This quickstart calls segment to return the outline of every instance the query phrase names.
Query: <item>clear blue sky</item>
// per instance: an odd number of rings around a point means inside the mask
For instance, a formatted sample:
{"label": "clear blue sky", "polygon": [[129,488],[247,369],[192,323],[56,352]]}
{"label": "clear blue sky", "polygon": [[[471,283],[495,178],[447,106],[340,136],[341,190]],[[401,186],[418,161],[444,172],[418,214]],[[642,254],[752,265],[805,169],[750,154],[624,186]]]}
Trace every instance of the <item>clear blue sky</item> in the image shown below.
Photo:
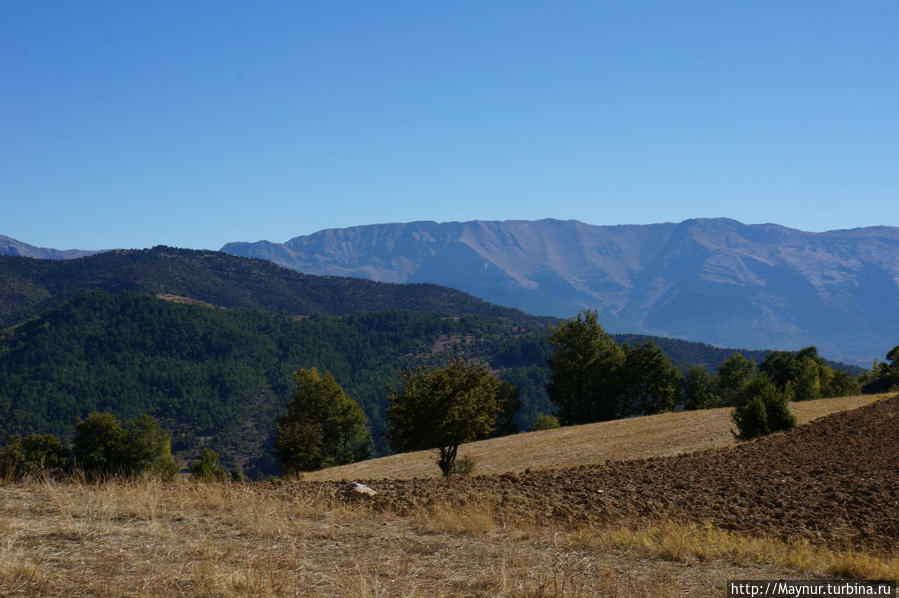
{"label": "clear blue sky", "polygon": [[0,1],[0,232],[31,244],[59,248],[145,247],[157,244],[216,249],[228,241],[284,240],[321,229],[381,222],[560,218],[599,224],[646,223],[725,215],[748,223],[774,222],[811,231],[899,223],[899,8],[896,1],[832,1],[587,2],[513,1],[155,2]]}

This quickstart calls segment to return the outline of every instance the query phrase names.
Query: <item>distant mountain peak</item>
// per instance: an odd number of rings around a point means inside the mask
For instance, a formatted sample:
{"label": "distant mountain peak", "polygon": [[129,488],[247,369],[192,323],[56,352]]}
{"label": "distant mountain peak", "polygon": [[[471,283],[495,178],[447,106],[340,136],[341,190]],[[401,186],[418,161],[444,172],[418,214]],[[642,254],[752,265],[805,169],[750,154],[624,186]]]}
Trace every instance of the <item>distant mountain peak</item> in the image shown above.
{"label": "distant mountain peak", "polygon": [[101,252],[99,251],[82,250],[74,249],[62,250],[38,247],[30,245],[7,236],[0,235],[0,255],[6,255],[28,257],[42,259],[52,259],[56,260],[71,259],[76,259]]}

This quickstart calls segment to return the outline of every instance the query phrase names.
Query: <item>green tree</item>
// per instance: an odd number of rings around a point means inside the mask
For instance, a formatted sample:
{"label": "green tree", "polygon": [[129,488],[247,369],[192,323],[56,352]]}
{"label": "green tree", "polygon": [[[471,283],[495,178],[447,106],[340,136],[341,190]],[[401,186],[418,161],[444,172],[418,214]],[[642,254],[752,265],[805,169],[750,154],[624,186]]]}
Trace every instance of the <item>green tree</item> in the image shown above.
{"label": "green tree", "polygon": [[534,422],[529,431],[534,431],[554,429],[559,428],[560,424],[558,419],[556,416],[548,414],[540,414],[535,418]]}
{"label": "green tree", "polygon": [[862,391],[866,393],[874,393],[887,392],[899,386],[899,344],[888,352],[886,356],[887,362],[878,362],[875,360],[874,366],[871,371],[866,374]]}
{"label": "green tree", "polygon": [[144,413],[131,422],[126,432],[124,454],[124,472],[131,475],[146,474],[168,481],[172,480],[179,471],[171,451],[171,435],[163,429],[157,419]]}
{"label": "green tree", "polygon": [[74,465],[85,473],[89,479],[99,479],[114,475],[130,476],[145,474],[165,480],[173,479],[178,470],[171,452],[170,436],[153,416],[143,414],[131,422],[130,429],[126,430],[113,414],[95,412],[77,423],[73,446]]}
{"label": "green tree", "polygon": [[416,369],[403,369],[398,372],[402,382],[391,387],[387,414],[390,424],[389,438],[396,451],[407,451],[433,449],[439,449],[438,465],[445,476],[452,472],[459,445],[487,435],[494,427],[500,408],[497,399],[501,386],[500,380],[489,373],[486,365],[457,358],[441,367],[433,368],[421,366]]}
{"label": "green tree", "polygon": [[789,388],[793,394],[793,400],[800,401],[814,398],[844,396],[857,393],[860,389],[856,379],[844,371],[834,371],[819,355],[816,347],[808,346],[795,353],[784,351],[774,351],[768,354],[760,364],[758,370],[769,377],[780,390],[785,391]]}
{"label": "green tree", "polygon": [[719,400],[715,392],[714,386],[711,377],[706,369],[697,365],[693,365],[690,369],[685,377],[684,384],[684,407],[688,410],[706,409],[719,406]]}
{"label": "green tree", "polygon": [[631,414],[653,414],[672,410],[678,402],[683,381],[682,375],[654,342],[650,340],[632,347],[626,343],[624,347],[626,358],[624,369],[624,388]]}
{"label": "green tree", "polygon": [[602,328],[597,320],[597,311],[587,310],[575,317],[562,322],[550,333],[549,340],[556,350],[548,360],[550,371],[547,393],[551,401],[559,407],[558,418],[564,426],[620,418],[628,412],[622,387],[622,375],[626,360],[625,353]]}
{"label": "green tree", "polygon": [[192,479],[203,482],[223,482],[229,479],[229,475],[226,470],[219,466],[217,460],[218,454],[207,448],[203,448],[201,452],[199,461],[192,464],[190,469]]}
{"label": "green tree", "polygon": [[518,427],[515,416],[522,406],[522,402],[519,396],[519,389],[515,386],[507,381],[501,380],[497,396],[497,403],[499,411],[494,429],[489,434],[490,437],[497,437],[509,435],[518,432]]}
{"label": "green tree", "polygon": [[837,369],[833,371],[833,375],[829,380],[824,391],[824,396],[831,397],[836,397],[856,395],[861,393],[861,385],[858,378],[846,371]]}
{"label": "green tree", "polygon": [[771,379],[765,374],[759,374],[741,387],[737,394],[735,408],[732,414],[732,419],[737,426],[739,439],[749,439],[792,428],[797,421],[789,409],[789,404],[792,398],[791,390],[781,391]]}
{"label": "green tree", "polygon": [[87,418],[76,423],[76,431],[73,442],[73,454],[75,467],[83,471],[89,478],[93,479],[125,473],[125,448],[127,435],[120,422],[113,414],[93,412]]}
{"label": "green tree", "polygon": [[371,436],[366,426],[367,420],[361,407],[345,393],[330,373],[321,376],[316,368],[297,370],[294,375],[297,388],[286,408],[287,412],[278,421],[275,449],[283,473],[289,475],[336,465],[341,465],[368,458]]}
{"label": "green tree", "polygon": [[732,406],[736,404],[738,394],[742,386],[752,379],[755,373],[755,362],[744,357],[741,353],[737,352],[726,359],[719,365],[717,375],[715,379],[715,390],[722,404]]}
{"label": "green tree", "polygon": [[28,476],[58,473],[67,469],[69,461],[69,451],[56,436],[50,434],[44,435],[32,434],[24,438],[19,435],[10,435],[6,440],[5,444],[0,450],[0,479],[20,479]]}
{"label": "green tree", "polygon": [[793,352],[787,351],[770,351],[758,365],[758,372],[764,374],[780,389],[785,389],[787,384],[796,378],[797,372],[797,356]]}

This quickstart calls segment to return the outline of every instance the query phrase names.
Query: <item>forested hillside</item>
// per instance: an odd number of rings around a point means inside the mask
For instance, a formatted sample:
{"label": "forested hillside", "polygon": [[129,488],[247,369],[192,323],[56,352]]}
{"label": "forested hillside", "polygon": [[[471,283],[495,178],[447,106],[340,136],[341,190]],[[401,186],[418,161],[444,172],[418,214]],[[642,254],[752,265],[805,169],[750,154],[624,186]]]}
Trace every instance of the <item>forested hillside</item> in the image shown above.
{"label": "forested hillside", "polygon": [[510,318],[532,324],[542,321],[517,310],[493,305],[462,292],[432,284],[399,285],[349,278],[308,275],[277,266],[264,260],[242,258],[218,252],[178,249],[160,246],[152,249],[111,251],[84,258],[64,261],[32,259],[14,256],[0,256],[0,327],[8,326],[34,316],[87,290],[103,290],[111,292],[143,292],[181,296],[222,307],[248,309],[297,315],[322,313],[342,315],[363,311],[381,311],[399,309],[450,314],[479,314]]}
{"label": "forested hillside", "polygon": [[478,316],[450,317],[442,314],[400,311],[355,314],[344,317],[317,315],[301,318],[258,311],[220,309],[162,301],[150,295],[114,294],[96,291],[82,295],[0,336],[0,434],[39,432],[70,436],[76,421],[93,411],[109,411],[126,420],[144,412],[156,416],[175,434],[176,446],[193,444],[196,438],[211,437],[213,446],[243,462],[262,459],[262,469],[271,470],[269,447],[276,417],[292,391],[291,375],[296,369],[313,367],[330,372],[362,406],[370,420],[377,450],[385,451],[383,412],[387,385],[398,367],[440,358],[447,350],[498,362],[510,381],[519,386],[528,405],[521,417],[546,408],[540,329],[526,330],[507,320]]}

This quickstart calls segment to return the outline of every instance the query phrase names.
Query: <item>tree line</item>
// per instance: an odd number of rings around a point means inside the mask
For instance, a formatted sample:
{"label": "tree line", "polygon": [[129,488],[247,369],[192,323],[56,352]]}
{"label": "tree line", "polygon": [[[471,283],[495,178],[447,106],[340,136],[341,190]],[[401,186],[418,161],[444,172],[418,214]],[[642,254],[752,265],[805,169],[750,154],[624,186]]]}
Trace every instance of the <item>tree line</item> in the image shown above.
{"label": "tree line", "polygon": [[[664,412],[677,408],[694,409],[730,406],[741,438],[750,438],[790,427],[796,422],[788,408],[789,401],[859,393],[862,383],[866,390],[890,389],[899,384],[899,345],[886,354],[889,361],[878,364],[860,379],[829,366],[811,346],[796,352],[772,351],[758,364],[736,352],[722,362],[714,375],[695,365],[684,375],[652,341],[620,345],[598,324],[596,312],[589,310],[556,325],[547,339],[552,348],[546,391],[556,409],[537,418],[538,428],[579,424]],[[486,364],[457,357],[443,364],[401,368],[388,390],[388,438],[395,451],[437,449],[439,469],[446,475],[462,471],[456,460],[461,443],[517,431],[514,415],[522,406],[517,387],[493,375]],[[68,472],[76,470],[93,479],[111,475],[151,475],[170,480],[177,472],[171,452],[171,439],[156,419],[144,413],[132,420],[126,429],[113,414],[97,412],[78,422],[71,450],[53,435],[9,436],[0,454],[0,474],[15,478],[40,472]],[[294,392],[277,421],[275,450],[282,473],[289,475],[369,458],[372,445],[371,425],[362,407],[344,391],[329,371],[322,374],[314,367],[294,371]],[[219,480],[231,476],[216,462],[217,454],[205,448],[191,470],[196,479]]]}

